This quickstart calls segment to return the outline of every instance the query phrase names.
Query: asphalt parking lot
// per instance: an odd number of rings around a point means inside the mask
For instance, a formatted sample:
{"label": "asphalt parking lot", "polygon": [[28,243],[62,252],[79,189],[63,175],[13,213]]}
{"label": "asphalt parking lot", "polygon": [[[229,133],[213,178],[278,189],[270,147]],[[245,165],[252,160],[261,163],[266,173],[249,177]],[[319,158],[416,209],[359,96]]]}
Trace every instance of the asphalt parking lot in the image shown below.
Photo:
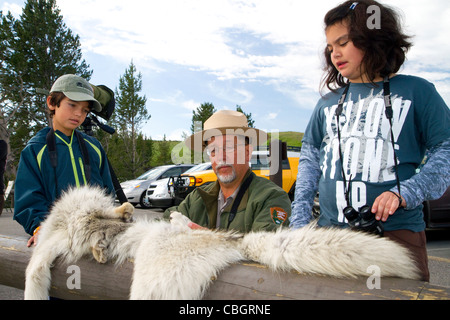
{"label": "asphalt parking lot", "polygon": [[[427,230],[427,248],[429,256],[429,267],[431,276],[430,281],[431,284],[450,288],[450,229],[441,229],[437,230]],[[0,217],[0,234],[21,237],[28,237],[19,224],[12,219],[13,214],[10,209],[5,209],[3,213]],[[23,300],[23,290],[21,290],[0,285],[0,300]],[[163,210],[159,209],[141,209],[137,206],[135,212],[136,219],[143,219],[141,218],[152,219],[162,217]]]}

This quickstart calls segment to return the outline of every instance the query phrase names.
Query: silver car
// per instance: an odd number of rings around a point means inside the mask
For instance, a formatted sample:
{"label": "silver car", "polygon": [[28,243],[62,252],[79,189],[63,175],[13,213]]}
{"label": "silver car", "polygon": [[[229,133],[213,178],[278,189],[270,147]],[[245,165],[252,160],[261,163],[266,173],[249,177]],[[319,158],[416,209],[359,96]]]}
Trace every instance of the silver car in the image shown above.
{"label": "silver car", "polygon": [[159,166],[151,169],[142,175],[135,179],[126,181],[120,184],[123,190],[125,195],[130,203],[134,205],[140,204],[141,208],[150,208],[151,204],[146,196],[147,190],[150,184],[158,180],[167,178],[171,176],[175,176],[179,175],[183,173],[195,165],[189,164],[180,164],[178,165],[169,165]]}
{"label": "silver car", "polygon": [[[148,199],[153,207],[163,208],[167,208],[176,205],[174,197],[169,190],[168,184],[169,178],[161,179],[150,184],[147,194],[148,195]],[[195,166],[184,172],[184,173],[188,174],[188,173],[212,169],[212,165],[210,161],[206,163],[202,163]]]}

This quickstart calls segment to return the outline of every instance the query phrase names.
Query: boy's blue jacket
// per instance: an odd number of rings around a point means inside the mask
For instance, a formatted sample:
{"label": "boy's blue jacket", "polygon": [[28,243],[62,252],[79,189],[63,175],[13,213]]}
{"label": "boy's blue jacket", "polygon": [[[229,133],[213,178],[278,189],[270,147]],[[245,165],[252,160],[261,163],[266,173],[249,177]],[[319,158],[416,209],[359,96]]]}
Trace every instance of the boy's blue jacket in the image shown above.
{"label": "boy's blue jacket", "polygon": [[[50,208],[56,197],[69,187],[87,184],[83,166],[83,159],[77,137],[74,133],[69,138],[59,131],[55,131],[58,162],[56,171],[58,191],[56,190],[55,179],[55,169],[51,166],[46,137],[51,128],[44,128],[33,137],[22,152],[16,177],[14,196],[15,200],[14,219],[22,225],[27,233],[31,235],[34,231],[48,215]],[[114,190],[106,155],[98,140],[85,134],[81,133],[88,151],[91,169],[91,176],[89,184],[106,188],[107,192],[114,195]]]}

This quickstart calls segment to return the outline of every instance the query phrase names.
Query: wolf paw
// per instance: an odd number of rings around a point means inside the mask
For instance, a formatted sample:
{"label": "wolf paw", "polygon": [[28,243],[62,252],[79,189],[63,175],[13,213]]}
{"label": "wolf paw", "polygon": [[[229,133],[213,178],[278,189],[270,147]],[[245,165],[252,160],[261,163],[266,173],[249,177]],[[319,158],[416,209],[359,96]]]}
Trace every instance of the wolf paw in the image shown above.
{"label": "wolf paw", "polygon": [[92,253],[95,260],[100,263],[107,263],[106,246],[100,241],[92,247],[91,248]]}
{"label": "wolf paw", "polygon": [[130,202],[125,202],[120,206],[116,208],[115,209],[115,213],[118,214],[119,218],[120,218],[126,222],[131,222],[134,211],[134,206],[129,203]]}

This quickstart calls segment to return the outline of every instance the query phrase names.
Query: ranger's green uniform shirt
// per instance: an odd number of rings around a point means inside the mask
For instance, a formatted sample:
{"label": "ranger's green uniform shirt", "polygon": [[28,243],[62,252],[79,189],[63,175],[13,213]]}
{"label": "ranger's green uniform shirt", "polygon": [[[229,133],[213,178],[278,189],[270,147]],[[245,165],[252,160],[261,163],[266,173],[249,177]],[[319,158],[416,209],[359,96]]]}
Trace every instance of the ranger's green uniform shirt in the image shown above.
{"label": "ranger's green uniform shirt", "polygon": [[[229,226],[229,230],[233,230],[245,233],[252,231],[270,231],[284,225],[291,212],[291,202],[287,193],[270,180],[257,176],[249,169],[243,180],[244,181],[250,174],[254,175],[251,183],[245,193],[238,207],[236,215]],[[178,206],[167,209],[164,214],[164,219],[169,219],[170,213],[174,211],[178,211],[188,217],[192,222],[214,230],[216,226],[218,199],[220,188],[218,181],[211,184],[199,187],[189,194],[183,202]],[[223,211],[220,217],[220,229],[226,229],[228,225],[228,220],[232,206],[231,202]]]}

